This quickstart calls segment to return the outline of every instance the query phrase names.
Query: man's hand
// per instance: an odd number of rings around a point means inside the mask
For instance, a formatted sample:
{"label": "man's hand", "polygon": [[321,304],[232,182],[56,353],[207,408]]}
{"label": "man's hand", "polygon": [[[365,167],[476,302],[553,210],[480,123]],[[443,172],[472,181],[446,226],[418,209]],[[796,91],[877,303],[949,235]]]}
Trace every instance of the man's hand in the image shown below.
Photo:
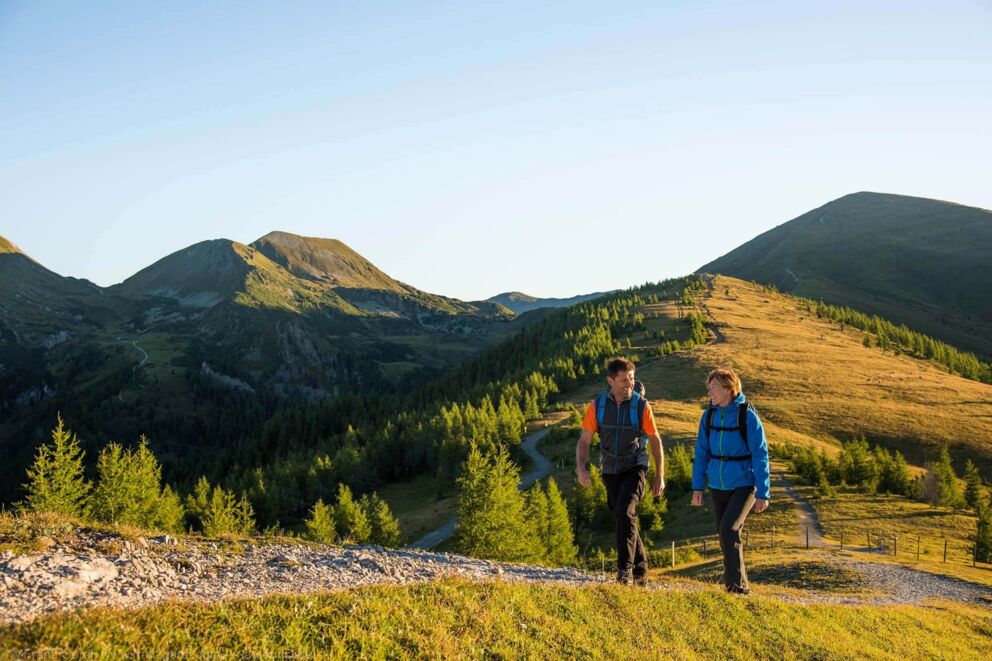
{"label": "man's hand", "polygon": [[659,475],[654,478],[652,486],[652,492],[655,497],[660,497],[665,488],[665,484],[664,477]]}
{"label": "man's hand", "polygon": [[586,488],[590,487],[592,483],[590,475],[588,471],[585,467],[578,467],[578,481],[579,485]]}
{"label": "man's hand", "polygon": [[766,510],[769,506],[769,500],[760,498],[755,500],[755,503],[753,509],[754,513],[760,513]]}
{"label": "man's hand", "polygon": [[691,501],[691,506],[703,506],[703,491],[699,490],[694,490],[692,494]]}

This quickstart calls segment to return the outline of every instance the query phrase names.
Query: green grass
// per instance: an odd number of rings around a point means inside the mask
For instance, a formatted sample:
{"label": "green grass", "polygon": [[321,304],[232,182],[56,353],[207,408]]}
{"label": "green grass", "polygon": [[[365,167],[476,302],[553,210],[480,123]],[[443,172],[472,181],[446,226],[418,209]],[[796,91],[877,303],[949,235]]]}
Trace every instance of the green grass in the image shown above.
{"label": "green grass", "polygon": [[379,489],[379,494],[388,504],[392,512],[399,522],[404,541],[411,542],[444,523],[456,514],[457,500],[454,488],[449,488],[447,494],[439,499],[437,479],[431,475],[422,475],[410,480],[388,484]]}
{"label": "green grass", "polygon": [[[848,595],[864,595],[869,593],[861,576],[858,572],[837,562],[791,549],[770,553],[750,554],[746,561],[748,578],[755,590],[767,592],[767,588],[774,586],[809,591]],[[666,575],[690,578],[710,583],[719,583],[722,579],[723,568],[721,559],[717,558],[666,571]]]}
{"label": "green grass", "polygon": [[333,658],[773,658],[988,658],[992,653],[992,617],[986,609],[947,604],[936,607],[894,607],[794,605],[758,596],[743,600],[708,589],[692,591],[648,591],[612,586],[595,587],[446,581],[403,587],[373,587],[344,592],[220,602],[213,604],[172,603],[135,611],[102,609],[58,615],[0,630],[0,650],[10,655],[64,653],[112,656],[131,654],[228,657],[247,653],[254,656],[317,655]]}

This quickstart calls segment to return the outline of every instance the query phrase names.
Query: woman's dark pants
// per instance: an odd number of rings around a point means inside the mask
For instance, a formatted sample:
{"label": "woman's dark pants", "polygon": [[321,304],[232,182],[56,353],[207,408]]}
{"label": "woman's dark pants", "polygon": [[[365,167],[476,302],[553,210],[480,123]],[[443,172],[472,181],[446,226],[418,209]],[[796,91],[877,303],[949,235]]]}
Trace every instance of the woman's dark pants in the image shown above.
{"label": "woman's dark pants", "polygon": [[618,557],[618,571],[630,573],[632,568],[634,577],[644,576],[648,569],[646,553],[638,531],[637,518],[637,507],[645,491],[646,468],[639,466],[615,475],[605,474],[602,477],[607,493],[607,501],[614,518],[616,529],[616,545]]}
{"label": "woman's dark pants", "polygon": [[749,588],[743,556],[744,552],[741,536],[741,532],[746,518],[754,504],[756,488],[752,485],[731,490],[711,489],[712,499],[723,557],[724,568],[723,583],[728,591],[737,592],[747,592]]}

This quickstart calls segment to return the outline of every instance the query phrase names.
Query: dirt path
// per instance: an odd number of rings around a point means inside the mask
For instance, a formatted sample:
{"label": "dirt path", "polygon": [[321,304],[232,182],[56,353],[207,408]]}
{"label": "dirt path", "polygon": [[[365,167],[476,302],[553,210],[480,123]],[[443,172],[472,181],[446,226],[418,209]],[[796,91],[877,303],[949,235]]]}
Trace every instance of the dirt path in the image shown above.
{"label": "dirt path", "polygon": [[[836,595],[811,593],[805,597],[784,599],[806,603],[828,603],[919,604],[931,599],[941,599],[966,603],[992,604],[992,589],[985,586],[900,565],[819,553],[812,556],[857,572],[862,578],[866,586],[885,595],[878,597],[848,597]],[[825,540],[824,531],[814,507],[795,491],[783,471],[773,471],[778,489],[793,501],[799,512],[799,522],[797,534],[800,545],[805,545],[807,532],[809,536],[809,548],[839,549],[839,543]],[[844,546],[844,551],[867,552],[873,549]]]}
{"label": "dirt path", "polygon": [[[521,478],[519,489],[525,490],[541,479],[552,473],[554,466],[546,457],[537,450],[537,443],[550,432],[551,427],[546,427],[527,436],[521,444],[521,448],[534,463],[534,468]],[[457,525],[457,517],[453,517],[442,525],[426,534],[411,544],[409,548],[418,549],[430,549],[434,548],[452,536]]]}
{"label": "dirt path", "polygon": [[800,544],[805,544],[807,535],[810,548],[826,548],[827,544],[824,539],[824,532],[816,511],[809,502],[796,493],[784,472],[776,469],[773,473],[775,480],[775,488],[779,489],[787,497],[793,501],[799,513],[799,522],[796,531]]}

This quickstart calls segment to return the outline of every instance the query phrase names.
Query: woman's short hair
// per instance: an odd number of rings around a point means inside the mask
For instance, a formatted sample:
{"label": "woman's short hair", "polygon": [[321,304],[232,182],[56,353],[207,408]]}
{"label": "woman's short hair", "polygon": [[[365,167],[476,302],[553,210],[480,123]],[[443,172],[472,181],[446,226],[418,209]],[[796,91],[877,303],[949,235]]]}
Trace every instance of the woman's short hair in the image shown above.
{"label": "woman's short hair", "polygon": [[706,381],[707,387],[715,379],[724,387],[730,389],[735,398],[742,392],[742,384],[740,379],[734,370],[728,367],[723,367],[712,370],[708,375]]}

